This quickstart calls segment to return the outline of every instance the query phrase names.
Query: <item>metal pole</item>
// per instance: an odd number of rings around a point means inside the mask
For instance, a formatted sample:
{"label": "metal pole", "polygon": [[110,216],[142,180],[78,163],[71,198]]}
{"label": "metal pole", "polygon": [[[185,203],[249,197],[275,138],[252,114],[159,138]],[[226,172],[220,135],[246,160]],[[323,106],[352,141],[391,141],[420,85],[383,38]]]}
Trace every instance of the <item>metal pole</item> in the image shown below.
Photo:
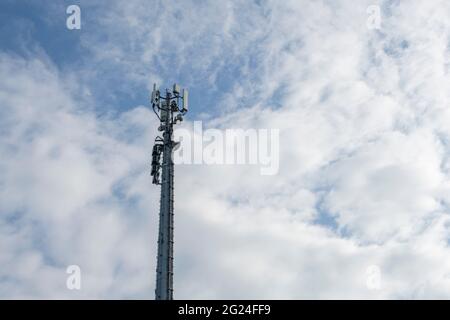
{"label": "metal pole", "polygon": [[173,300],[173,255],[174,221],[173,199],[174,193],[173,187],[174,169],[174,165],[172,159],[173,141],[172,143],[173,121],[173,113],[171,105],[171,94],[167,90],[166,97],[167,119],[164,124],[163,143],[163,157],[161,183],[160,214],[158,244],[157,269],[157,274],[155,296],[155,300]]}
{"label": "metal pole", "polygon": [[[183,121],[183,117],[188,111],[188,90],[184,88],[181,95],[180,85],[174,84],[172,94],[167,88],[165,97],[161,96],[160,91],[154,83],[151,99],[152,108],[160,121],[160,125],[158,130],[163,132],[163,137],[157,136],[155,139],[155,144],[152,151],[152,163],[151,174],[153,177],[153,184],[161,185],[158,244],[155,297],[156,300],[173,300],[173,267],[174,227],[174,165],[172,157],[175,145],[180,144],[172,141],[173,129],[174,124]],[[163,157],[161,165],[161,152]]]}

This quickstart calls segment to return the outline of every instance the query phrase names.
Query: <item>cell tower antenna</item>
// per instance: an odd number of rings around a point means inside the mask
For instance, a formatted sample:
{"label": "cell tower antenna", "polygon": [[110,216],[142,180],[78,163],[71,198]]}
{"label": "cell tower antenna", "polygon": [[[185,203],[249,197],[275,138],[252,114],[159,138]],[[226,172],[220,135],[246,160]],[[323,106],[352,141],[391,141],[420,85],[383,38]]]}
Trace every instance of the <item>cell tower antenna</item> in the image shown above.
{"label": "cell tower antenna", "polygon": [[172,90],[166,89],[164,97],[156,85],[154,83],[151,99],[152,108],[160,121],[160,125],[158,130],[162,132],[162,138],[158,136],[155,140],[152,155],[151,174],[153,178],[153,184],[161,185],[158,243],[155,300],[173,300],[173,269],[174,221],[174,165],[172,157],[174,148],[178,143],[172,140],[173,130],[173,126],[178,122],[183,121],[183,117],[188,111],[188,90],[184,88],[181,95],[179,85],[174,84]]}

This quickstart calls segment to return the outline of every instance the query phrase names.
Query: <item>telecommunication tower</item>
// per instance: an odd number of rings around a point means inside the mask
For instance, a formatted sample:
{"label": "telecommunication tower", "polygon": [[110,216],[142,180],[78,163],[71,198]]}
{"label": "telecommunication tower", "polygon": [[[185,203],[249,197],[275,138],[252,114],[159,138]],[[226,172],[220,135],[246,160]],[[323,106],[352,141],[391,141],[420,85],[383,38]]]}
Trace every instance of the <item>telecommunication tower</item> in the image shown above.
{"label": "telecommunication tower", "polygon": [[154,83],[151,99],[152,108],[160,121],[160,125],[158,129],[162,133],[162,137],[157,136],[155,142],[152,152],[151,174],[153,178],[153,184],[161,185],[159,222],[158,245],[155,296],[156,300],[173,300],[173,263],[174,225],[174,165],[172,157],[174,148],[180,143],[172,140],[173,132],[173,125],[179,122],[183,121],[183,116],[188,110],[188,90],[183,88],[182,93],[179,85],[174,84],[172,90],[166,89],[164,97]]}

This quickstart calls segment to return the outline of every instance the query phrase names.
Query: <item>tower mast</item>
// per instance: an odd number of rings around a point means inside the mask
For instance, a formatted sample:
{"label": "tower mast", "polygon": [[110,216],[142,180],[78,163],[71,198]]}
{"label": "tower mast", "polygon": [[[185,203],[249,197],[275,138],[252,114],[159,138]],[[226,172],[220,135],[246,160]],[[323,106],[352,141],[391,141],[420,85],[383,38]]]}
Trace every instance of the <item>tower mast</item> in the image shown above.
{"label": "tower mast", "polygon": [[[174,226],[174,165],[172,157],[174,148],[178,142],[172,141],[173,131],[173,125],[183,120],[183,116],[188,110],[188,91],[184,88],[181,96],[179,86],[175,84],[172,91],[166,89],[165,96],[161,95],[155,84],[153,88],[152,97],[152,107],[161,122],[158,130],[163,132],[163,137],[158,136],[155,140],[155,144],[152,153],[152,167],[151,174],[153,177],[153,183],[161,186],[158,241],[155,300],[173,300],[173,264]],[[180,100],[183,102],[180,107]]]}

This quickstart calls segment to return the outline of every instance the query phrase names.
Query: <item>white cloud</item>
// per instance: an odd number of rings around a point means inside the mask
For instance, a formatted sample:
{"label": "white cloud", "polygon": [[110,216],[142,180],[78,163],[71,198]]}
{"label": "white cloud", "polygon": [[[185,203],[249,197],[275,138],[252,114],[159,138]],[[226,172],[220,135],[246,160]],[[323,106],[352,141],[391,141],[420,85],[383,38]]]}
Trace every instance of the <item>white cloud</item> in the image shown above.
{"label": "white cloud", "polygon": [[[382,2],[381,31],[366,29],[367,7],[371,1],[354,3],[345,1],[283,2],[262,1],[261,7],[254,3],[242,2],[200,4],[187,2],[177,7],[155,2],[135,1],[111,3],[108,11],[91,22],[101,31],[84,36],[85,45],[92,48],[98,69],[122,75],[133,85],[147,83],[158,71],[162,82],[175,73],[191,85],[221,85],[223,73],[234,66],[239,72],[229,81],[230,92],[219,96],[217,109],[226,111],[208,120],[207,125],[220,128],[279,128],[281,135],[280,173],[276,176],[260,176],[258,168],[243,166],[177,166],[176,171],[176,223],[175,298],[420,298],[449,297],[448,144],[449,133],[448,92],[448,4],[444,2]],[[87,297],[91,298],[140,297],[152,298],[158,202],[158,189],[150,185],[147,165],[156,127],[155,118],[142,106],[116,117],[97,116],[87,107],[79,87],[42,59],[24,60],[2,55],[0,62],[0,136],[0,263],[0,297]],[[65,290],[65,266],[78,263],[86,275],[81,293]],[[371,290],[366,286],[368,266],[380,266],[381,290]]]}
{"label": "white cloud", "polygon": [[[84,288],[80,293],[79,297],[115,297],[131,289],[135,295],[151,290],[151,278],[138,277],[141,272],[152,268],[151,262],[153,247],[143,250],[142,243],[151,242],[147,235],[156,221],[156,209],[151,205],[156,199],[156,190],[149,187],[146,164],[148,154],[144,146],[150,147],[148,137],[155,133],[147,129],[155,122],[149,111],[141,107],[125,113],[117,120],[95,118],[93,114],[81,111],[78,107],[81,101],[66,92],[60,75],[55,70],[39,61],[27,61],[2,55],[0,62],[3,80],[1,99],[2,133],[0,147],[2,155],[0,162],[1,174],[0,207],[4,266],[1,276],[4,281],[0,295],[4,297],[71,297],[70,292],[64,287],[65,269],[69,264],[80,264],[84,278]],[[123,277],[123,273],[127,274],[131,284],[136,276],[140,281],[132,285],[123,285],[113,290],[115,278]],[[126,130],[134,130],[135,134],[129,135]],[[143,199],[144,190],[148,192]]]}
{"label": "white cloud", "polygon": [[436,192],[443,181],[444,177],[440,170],[440,164],[441,154],[439,145],[428,132],[416,132],[410,135],[405,135],[398,133],[390,133],[376,142],[366,145],[352,156],[339,160],[324,171],[323,175],[333,187],[327,199],[328,209],[338,215],[338,221],[342,227],[347,227],[365,240],[382,241],[387,237],[395,236],[401,239],[407,239],[411,236],[411,232],[416,232],[426,218],[432,218],[435,211],[441,209],[438,196]]}

